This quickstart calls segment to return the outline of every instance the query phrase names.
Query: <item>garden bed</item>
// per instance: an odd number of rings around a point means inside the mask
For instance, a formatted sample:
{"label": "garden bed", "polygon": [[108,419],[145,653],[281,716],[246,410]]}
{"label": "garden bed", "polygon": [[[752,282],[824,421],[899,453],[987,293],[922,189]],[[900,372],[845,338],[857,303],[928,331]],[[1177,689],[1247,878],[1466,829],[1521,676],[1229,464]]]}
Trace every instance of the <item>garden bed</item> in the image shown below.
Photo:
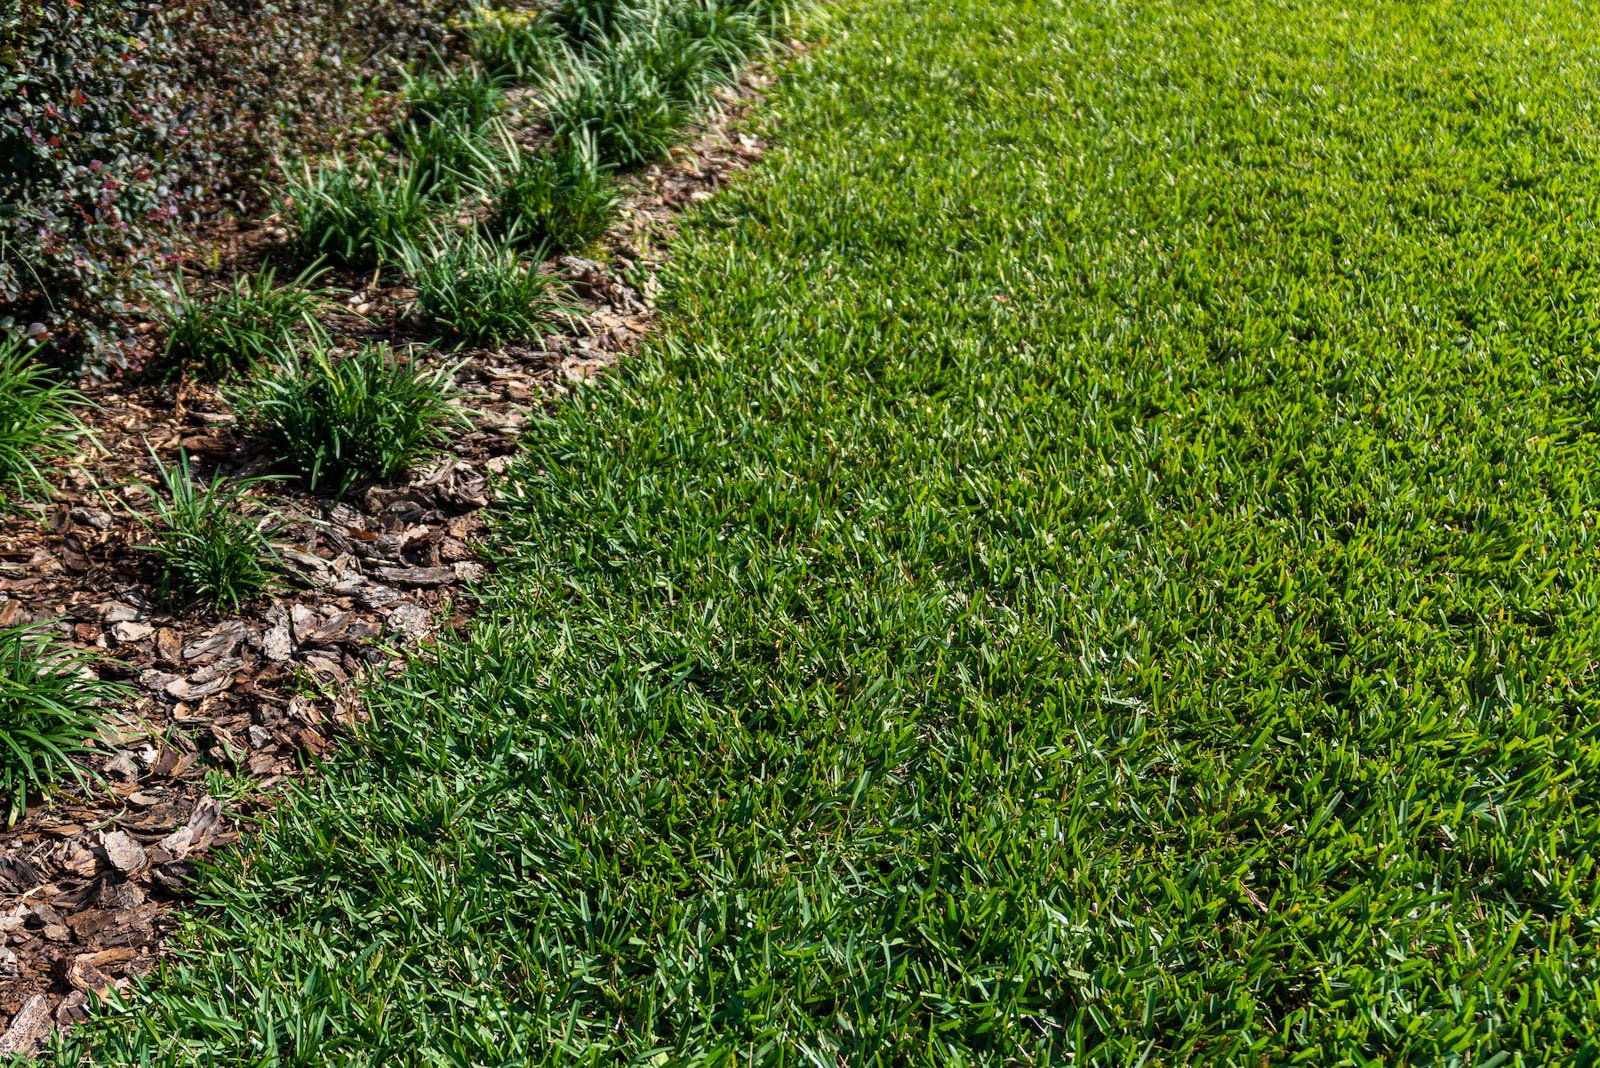
{"label": "garden bed", "polygon": [[[678,210],[713,193],[729,175],[762,155],[762,140],[744,122],[748,101],[772,80],[770,70],[757,64],[718,94],[697,135],[662,161],[625,177],[619,218],[602,240],[602,259],[557,256],[545,268],[568,284],[578,308],[569,329],[531,340],[422,357],[451,367],[471,422],[443,451],[397,482],[367,485],[339,499],[273,486],[288,523],[281,537],[288,589],[232,612],[176,610],[158,596],[160,579],[137,517],[150,509],[143,487],[159,483],[156,461],[186,451],[200,473],[244,480],[272,470],[273,459],[235,420],[217,388],[185,378],[160,384],[97,383],[87,387],[87,422],[98,443],[66,471],[46,506],[0,519],[0,627],[39,622],[75,645],[104,653],[104,674],[130,685],[137,699],[116,713],[116,741],[86,761],[103,786],[63,791],[0,833],[0,1052],[28,1051],[53,1027],[72,1024],[93,994],[123,988],[155,965],[196,858],[232,841],[272,803],[275,785],[314,764],[361,715],[357,684],[368,672],[396,665],[406,649],[460,624],[474,609],[472,590],[489,565],[476,542],[496,474],[513,452],[527,417],[578,380],[602,371],[637,342],[653,319],[651,283]],[[425,336],[414,312],[416,294],[401,278],[338,273],[320,316],[337,339],[409,344]],[[207,237],[216,258],[207,275],[223,279],[285,256],[290,233],[279,218],[219,225]],[[151,332],[145,353],[155,359],[160,338]]]}

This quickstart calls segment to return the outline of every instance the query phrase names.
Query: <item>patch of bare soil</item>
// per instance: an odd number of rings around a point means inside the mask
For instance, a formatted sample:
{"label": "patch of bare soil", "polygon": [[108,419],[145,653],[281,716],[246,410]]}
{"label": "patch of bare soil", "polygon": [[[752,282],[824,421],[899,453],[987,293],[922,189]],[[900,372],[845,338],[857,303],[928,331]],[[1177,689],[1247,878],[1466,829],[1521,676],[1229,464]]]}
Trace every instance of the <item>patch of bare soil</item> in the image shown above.
{"label": "patch of bare soil", "polygon": [[[0,626],[35,622],[105,656],[102,673],[132,686],[138,698],[121,712],[116,741],[84,763],[100,782],[31,806],[16,826],[0,831],[0,1054],[33,1052],[56,1029],[81,1018],[90,997],[148,973],[160,957],[195,858],[230,843],[271,810],[275,786],[315,765],[361,715],[356,684],[367,671],[392,669],[401,650],[467,622],[486,566],[475,547],[495,474],[511,462],[527,413],[563,393],[568,383],[604,370],[637,343],[652,321],[651,284],[679,209],[714,192],[728,176],[762,155],[762,143],[745,128],[748,104],[773,78],[758,68],[707,117],[702,134],[663,164],[630,179],[623,219],[607,240],[611,265],[568,257],[549,266],[570,281],[589,313],[569,331],[536,344],[449,354],[473,418],[473,429],[403,483],[368,487],[337,501],[274,485],[271,492],[286,518],[286,588],[234,615],[176,612],[163,602],[138,517],[149,509],[140,484],[157,484],[151,450],[169,464],[185,446],[202,476],[261,474],[267,462],[213,390],[188,384],[92,386],[90,421],[99,442],[38,513],[0,518]],[[348,279],[327,325],[346,339],[416,340],[408,289]],[[248,270],[287,238],[270,223],[220,227],[212,235],[225,263]]]}

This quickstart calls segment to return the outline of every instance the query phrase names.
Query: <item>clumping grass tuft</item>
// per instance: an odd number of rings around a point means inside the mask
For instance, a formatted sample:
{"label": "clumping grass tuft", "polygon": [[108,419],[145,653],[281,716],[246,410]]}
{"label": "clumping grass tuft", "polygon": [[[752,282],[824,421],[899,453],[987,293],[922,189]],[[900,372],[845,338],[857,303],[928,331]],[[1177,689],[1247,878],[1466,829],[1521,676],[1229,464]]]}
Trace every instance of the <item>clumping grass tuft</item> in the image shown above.
{"label": "clumping grass tuft", "polygon": [[276,285],[272,267],[264,267],[255,274],[236,277],[230,286],[203,300],[185,290],[180,276],[166,347],[166,357],[189,367],[201,379],[217,380],[244,369],[295,343],[296,338],[304,333],[320,338],[324,332],[315,313],[326,292],[313,286],[321,270],[310,267],[285,286]]}
{"label": "clumping grass tuft", "polygon": [[457,120],[473,128],[481,127],[491,119],[500,107],[503,94],[501,89],[478,64],[468,64],[450,71],[429,70],[407,76],[402,90],[411,123],[421,123]]}
{"label": "clumping grass tuft", "polygon": [[648,0],[561,0],[550,10],[550,17],[571,43],[600,43],[612,37],[620,30],[633,25],[645,18],[661,4]]}
{"label": "clumping grass tuft", "polygon": [[393,479],[433,452],[465,418],[456,401],[451,369],[421,369],[385,345],[369,344],[342,358],[320,347],[306,354],[292,353],[267,366],[249,382],[228,394],[246,427],[266,443],[280,466],[297,474],[313,491],[331,486],[340,494],[356,481]]}
{"label": "clumping grass tuft", "polygon": [[87,774],[73,759],[88,750],[105,725],[104,705],[126,697],[124,688],[94,676],[94,655],[64,645],[35,628],[16,627],[0,630],[0,808],[10,826],[25,810],[28,798],[69,777],[83,784]]}
{"label": "clumping grass tuft", "polygon": [[476,5],[461,27],[473,54],[489,76],[501,81],[524,83],[547,72],[562,51],[561,26],[540,12],[499,10]]}
{"label": "clumping grass tuft", "polygon": [[180,451],[178,462],[170,468],[156,460],[162,486],[151,491],[156,515],[143,521],[156,540],[146,547],[159,559],[164,591],[171,597],[193,599],[232,609],[269,588],[273,579],[270,517],[249,518],[248,487],[270,480],[259,478],[225,480],[219,471],[206,483],[195,481],[187,452]]}
{"label": "clumping grass tuft", "polygon": [[389,168],[380,161],[366,158],[351,163],[339,158],[314,169],[308,161],[287,175],[287,191],[293,202],[301,247],[305,254],[325,256],[342,265],[358,268],[376,266],[403,241],[422,233],[429,224],[434,205],[427,194],[432,175],[416,167]]}
{"label": "clumping grass tuft", "polygon": [[684,128],[690,117],[692,102],[665,82],[650,55],[631,43],[594,56],[591,61],[571,60],[558,67],[545,81],[541,91],[547,119],[558,139],[590,138],[603,161],[625,168],[638,167],[661,158],[686,137]]}
{"label": "clumping grass tuft", "polygon": [[49,464],[69,454],[77,441],[89,433],[74,408],[83,401],[81,395],[34,359],[18,340],[0,341],[0,513],[22,500],[36,498],[50,489]]}
{"label": "clumping grass tuft", "polygon": [[527,339],[570,317],[575,308],[563,299],[565,288],[559,280],[540,273],[535,264],[524,262],[513,245],[493,242],[475,233],[449,233],[407,247],[398,259],[418,293],[418,305],[429,320],[449,330],[454,337],[469,344],[494,343]]}
{"label": "clumping grass tuft", "polygon": [[503,183],[495,197],[490,227],[517,245],[541,247],[551,252],[564,253],[582,249],[603,235],[616,216],[622,199],[609,166],[601,162],[591,134],[585,129],[557,141],[541,152],[529,154],[508,138]]}
{"label": "clumping grass tuft", "polygon": [[[494,153],[493,144],[485,135],[485,126],[471,126],[463,117],[449,116],[439,121],[409,122],[399,129],[397,139],[419,189],[429,195],[455,193],[464,181],[495,172],[499,165]],[[393,253],[395,245],[403,241],[401,236],[385,250]]]}

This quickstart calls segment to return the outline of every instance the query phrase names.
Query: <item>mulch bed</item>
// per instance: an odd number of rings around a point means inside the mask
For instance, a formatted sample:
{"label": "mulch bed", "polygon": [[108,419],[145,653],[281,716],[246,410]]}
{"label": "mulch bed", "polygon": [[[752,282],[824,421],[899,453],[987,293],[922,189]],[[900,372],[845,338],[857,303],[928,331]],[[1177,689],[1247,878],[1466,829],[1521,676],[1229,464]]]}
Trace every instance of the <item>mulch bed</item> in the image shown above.
{"label": "mulch bed", "polygon": [[[487,571],[475,548],[496,473],[510,463],[529,411],[563,393],[569,381],[602,371],[639,341],[653,318],[648,292],[677,212],[762,154],[760,141],[742,128],[751,98],[771,83],[771,72],[757,68],[707,118],[702,135],[661,165],[630,180],[622,221],[608,239],[609,260],[647,290],[643,294],[602,263],[568,257],[551,268],[569,280],[590,313],[573,330],[530,345],[449,353],[475,425],[403,484],[372,486],[336,501],[274,485],[276,504],[286,510],[286,588],[234,615],[174,612],[163,601],[137,516],[149,510],[141,485],[157,484],[151,450],[170,463],[183,445],[202,474],[252,475],[266,470],[266,461],[213,390],[188,383],[91,386],[89,421],[99,440],[37,514],[0,517],[0,626],[37,623],[105,656],[103,674],[129,684],[139,697],[119,714],[117,742],[84,763],[102,782],[33,805],[13,828],[0,831],[0,1055],[35,1051],[54,1029],[81,1019],[92,996],[147,975],[160,957],[196,857],[232,843],[273,804],[274,788],[324,757],[360,714],[357,682],[367,671],[395,666],[400,651],[470,619],[473,587]],[[327,316],[335,335],[405,342],[416,339],[408,289],[345,278],[344,305]],[[227,263],[245,269],[276,251],[288,236],[270,221],[214,235]],[[211,796],[206,777],[215,770],[246,778],[244,802]]]}

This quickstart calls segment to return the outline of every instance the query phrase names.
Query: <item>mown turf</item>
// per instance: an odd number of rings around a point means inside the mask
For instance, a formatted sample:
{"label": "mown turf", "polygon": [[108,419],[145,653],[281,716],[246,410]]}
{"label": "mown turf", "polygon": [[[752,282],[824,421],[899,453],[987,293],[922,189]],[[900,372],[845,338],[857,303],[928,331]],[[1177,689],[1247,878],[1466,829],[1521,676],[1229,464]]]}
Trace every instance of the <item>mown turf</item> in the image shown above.
{"label": "mown turf", "polygon": [[215,921],[134,1010],[84,1031],[104,1064],[381,1065],[1536,1064],[1593,1061],[1597,1004],[1597,476],[1600,472],[1595,346],[1600,42],[1591,12],[1545,0],[1344,4],[1250,0],[909,0],[847,7],[769,106],[786,146],[680,239],[665,329],[645,354],[533,427],[498,524],[505,566],[469,639],[375,694],[376,722],[257,846],[206,884]]}

